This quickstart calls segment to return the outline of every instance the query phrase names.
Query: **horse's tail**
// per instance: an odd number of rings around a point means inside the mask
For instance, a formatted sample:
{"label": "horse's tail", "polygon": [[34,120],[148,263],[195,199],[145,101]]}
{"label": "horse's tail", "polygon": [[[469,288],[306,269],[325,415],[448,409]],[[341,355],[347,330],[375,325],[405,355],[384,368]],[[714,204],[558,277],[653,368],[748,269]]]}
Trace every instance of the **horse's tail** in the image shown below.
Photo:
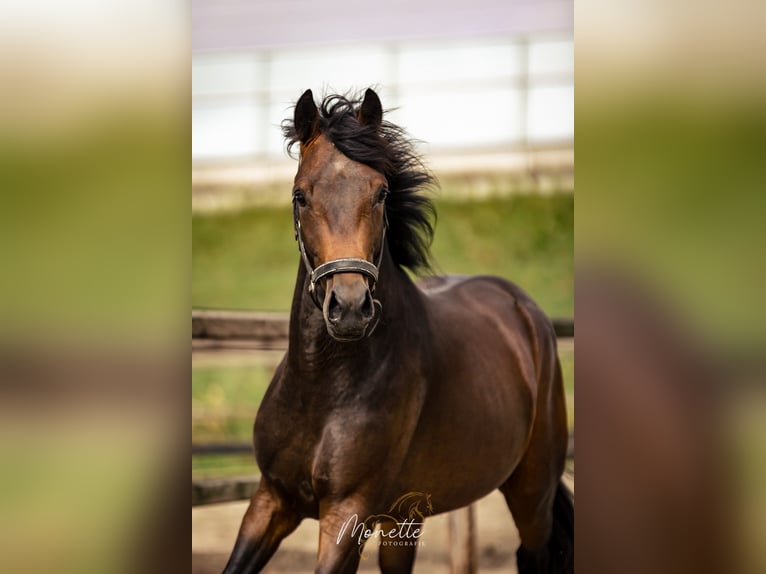
{"label": "horse's tail", "polygon": [[532,553],[525,550],[522,545],[517,553],[517,566],[519,574],[574,574],[574,512],[573,497],[570,490],[560,481],[556,490],[552,508],[553,516],[553,523],[549,539],[544,548],[539,551]]}
{"label": "horse's tail", "polygon": [[573,497],[569,490],[563,483],[559,482],[556,492],[553,505],[553,525],[551,535],[548,544],[548,554],[552,560],[550,572],[570,574],[574,572],[574,512]]}

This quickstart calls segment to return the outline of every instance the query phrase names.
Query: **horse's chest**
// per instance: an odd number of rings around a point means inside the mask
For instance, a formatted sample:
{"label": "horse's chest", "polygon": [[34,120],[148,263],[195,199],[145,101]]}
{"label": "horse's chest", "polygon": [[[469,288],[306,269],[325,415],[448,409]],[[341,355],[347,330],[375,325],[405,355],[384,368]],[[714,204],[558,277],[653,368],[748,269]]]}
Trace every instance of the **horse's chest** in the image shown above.
{"label": "horse's chest", "polygon": [[283,473],[296,472],[311,464],[313,453],[317,440],[313,433],[299,424],[273,427],[256,433],[256,451],[258,463],[263,473]]}
{"label": "horse's chest", "polygon": [[283,410],[277,400],[272,404],[264,403],[258,416],[255,429],[255,446],[257,462],[262,473],[291,497],[299,501],[309,515],[315,511],[320,499],[333,493],[341,493],[353,488],[363,476],[369,475],[371,468],[379,464],[380,459],[387,452],[390,442],[386,433],[379,430],[387,428],[377,415],[371,422],[370,417],[361,415],[356,408],[338,405],[333,409],[327,409],[321,417],[317,415],[319,409]]}
{"label": "horse's chest", "polygon": [[313,424],[295,417],[281,416],[279,412],[271,413],[267,411],[259,414],[255,430],[255,448],[258,465],[262,473],[275,483],[280,485],[292,494],[297,495],[309,502],[313,502],[311,483],[312,467],[319,438]]}

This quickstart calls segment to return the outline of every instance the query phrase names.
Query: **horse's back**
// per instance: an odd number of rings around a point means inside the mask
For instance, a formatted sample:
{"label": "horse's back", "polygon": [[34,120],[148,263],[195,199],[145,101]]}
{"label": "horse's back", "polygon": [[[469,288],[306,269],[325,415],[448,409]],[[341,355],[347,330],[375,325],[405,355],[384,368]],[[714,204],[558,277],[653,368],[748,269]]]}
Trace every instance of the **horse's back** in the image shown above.
{"label": "horse's back", "polygon": [[510,297],[515,300],[535,308],[541,312],[532,298],[520,287],[514,283],[502,277],[489,275],[452,275],[439,275],[422,277],[415,283],[418,287],[427,297],[432,298],[439,295],[455,296],[459,293],[470,295],[475,295],[485,288],[499,289],[504,297]]}

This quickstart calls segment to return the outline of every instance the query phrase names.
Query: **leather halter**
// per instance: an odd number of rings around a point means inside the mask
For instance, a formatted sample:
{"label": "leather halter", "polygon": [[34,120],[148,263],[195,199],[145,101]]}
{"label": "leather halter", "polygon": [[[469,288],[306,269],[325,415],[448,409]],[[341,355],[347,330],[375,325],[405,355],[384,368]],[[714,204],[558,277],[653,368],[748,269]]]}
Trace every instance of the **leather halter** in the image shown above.
{"label": "leather halter", "polygon": [[[374,294],[384,253],[388,223],[387,213],[384,205],[384,221],[378,258],[375,264],[360,258],[339,258],[331,260],[313,268],[307,254],[303,241],[297,203],[293,206],[294,216],[294,230],[302,260],[309,276],[309,286],[308,290],[312,300],[319,310],[323,310],[323,306],[318,297],[316,286],[321,279],[342,273],[357,273],[368,277],[370,293]],[[373,299],[375,313],[372,325],[365,335],[370,336],[378,325],[382,311],[382,303],[377,299]]]}

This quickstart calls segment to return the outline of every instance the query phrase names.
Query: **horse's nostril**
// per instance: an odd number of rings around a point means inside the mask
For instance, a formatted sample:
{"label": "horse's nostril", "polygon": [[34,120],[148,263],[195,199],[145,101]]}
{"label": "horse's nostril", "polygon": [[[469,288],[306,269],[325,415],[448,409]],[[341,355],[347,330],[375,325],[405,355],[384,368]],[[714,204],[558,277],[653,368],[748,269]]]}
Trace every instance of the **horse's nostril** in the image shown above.
{"label": "horse's nostril", "polygon": [[369,290],[366,290],[364,300],[361,309],[361,314],[364,319],[371,319],[374,314],[374,308],[371,294]]}
{"label": "horse's nostril", "polygon": [[329,321],[335,324],[340,320],[342,312],[341,307],[335,294],[334,291],[330,293],[330,300],[328,306],[328,317]]}

